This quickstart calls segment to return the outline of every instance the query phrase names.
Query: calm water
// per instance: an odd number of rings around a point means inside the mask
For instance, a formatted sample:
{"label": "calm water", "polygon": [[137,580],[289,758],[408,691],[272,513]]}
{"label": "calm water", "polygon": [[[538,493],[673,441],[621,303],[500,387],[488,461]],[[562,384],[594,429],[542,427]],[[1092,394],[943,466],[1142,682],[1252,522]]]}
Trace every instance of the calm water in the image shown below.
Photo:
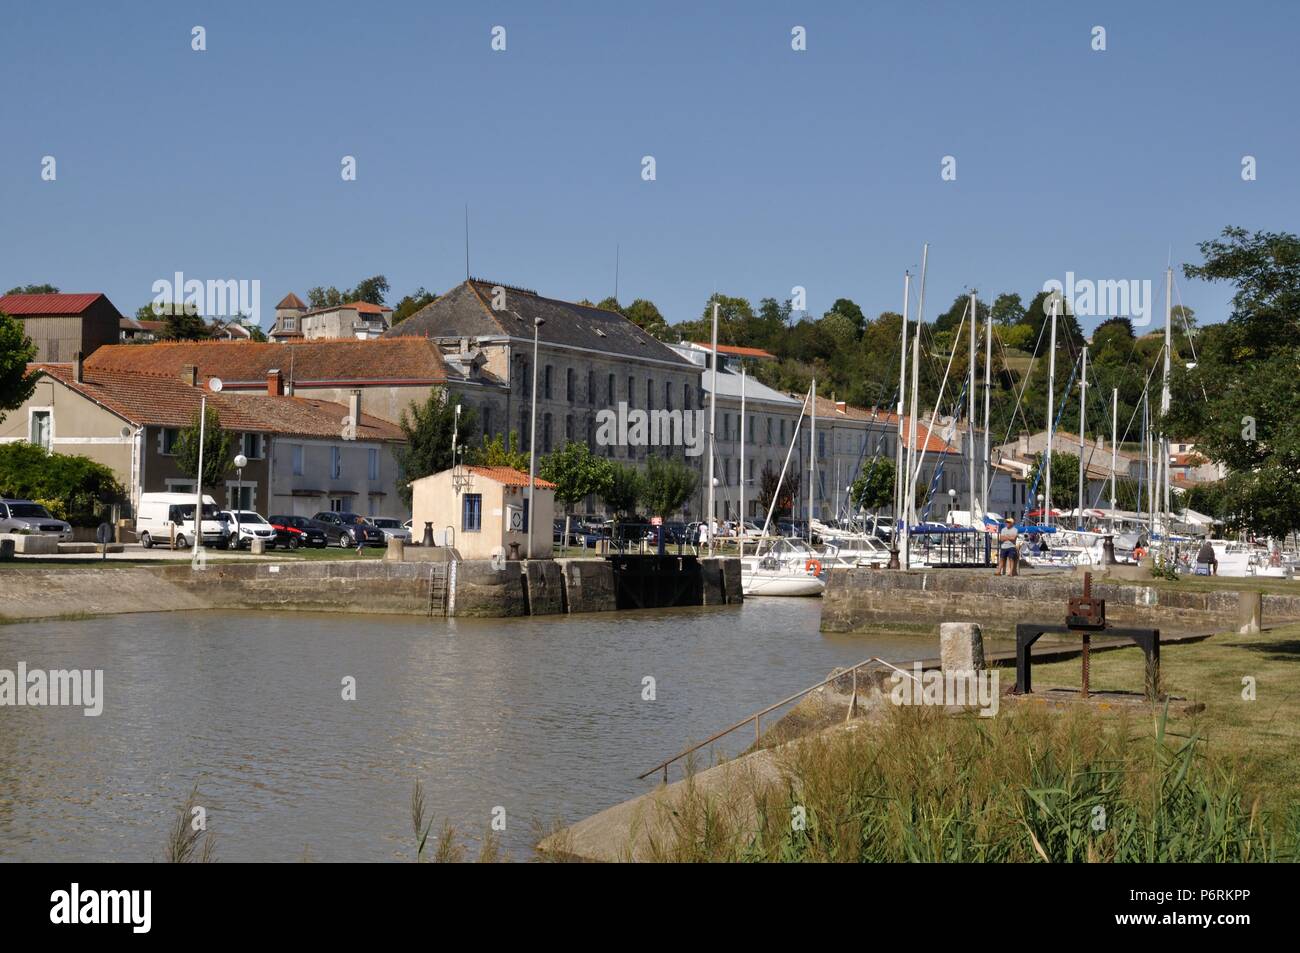
{"label": "calm water", "polygon": [[[409,800],[415,778],[424,782],[429,810],[475,840],[488,826],[494,806],[506,809],[505,844],[517,860],[527,856],[537,822],[573,821],[649,789],[634,776],[695,740],[824,677],[831,668],[877,654],[900,660],[935,652],[932,638],[822,635],[818,630],[820,599],[766,599],[731,608],[500,620],[416,620],[395,617],[233,612],[163,613],[0,627],[0,667],[104,669],[105,707],[97,719],[74,709],[0,707],[0,860],[147,860],[160,858],[174,812],[197,783],[221,858],[228,861],[297,861],[307,848],[314,860],[393,860],[410,856]],[[357,679],[357,701],[342,700],[341,679]],[[642,678],[655,678],[657,700],[642,701]],[[743,728],[729,752],[753,739]]]}

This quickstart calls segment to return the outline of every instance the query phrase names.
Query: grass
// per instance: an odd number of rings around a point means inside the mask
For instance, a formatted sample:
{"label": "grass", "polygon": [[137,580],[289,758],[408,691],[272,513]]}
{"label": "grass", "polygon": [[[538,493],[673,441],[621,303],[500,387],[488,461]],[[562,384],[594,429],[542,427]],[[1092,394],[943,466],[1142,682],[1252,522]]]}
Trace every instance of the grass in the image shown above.
{"label": "grass", "polygon": [[[1205,705],[1204,711],[1172,720],[1179,731],[1202,737],[1232,763],[1248,789],[1268,797],[1276,795],[1300,796],[1300,687],[1300,625],[1288,625],[1250,637],[1222,634],[1202,642],[1163,647],[1161,655],[1161,686],[1164,691]],[[1093,691],[1143,691],[1144,661],[1140,650],[1134,647],[1092,654],[1090,665],[1090,686]],[[1054,687],[1078,689],[1082,678],[1079,660],[1034,664],[1034,686],[1040,690]],[[1254,701],[1243,698],[1247,678],[1254,680]]]}
{"label": "grass", "polygon": [[715,800],[690,789],[660,820],[668,833],[651,845],[651,858],[660,861],[838,862],[1214,862],[1294,860],[1300,857],[1300,811],[1295,801],[1272,803],[1248,795],[1232,766],[1217,758],[1200,734],[1176,735],[1162,713],[1152,718],[1104,717],[1083,709],[1063,714],[1018,708],[993,719],[947,716],[935,709],[891,708],[881,723],[825,733],[791,746],[781,753],[782,783]]}

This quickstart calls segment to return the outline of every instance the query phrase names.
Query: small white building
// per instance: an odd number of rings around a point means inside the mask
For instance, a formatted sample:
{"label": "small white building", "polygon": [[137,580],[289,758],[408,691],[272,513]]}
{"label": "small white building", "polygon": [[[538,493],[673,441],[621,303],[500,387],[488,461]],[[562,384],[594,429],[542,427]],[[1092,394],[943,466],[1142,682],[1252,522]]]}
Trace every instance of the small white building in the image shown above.
{"label": "small white building", "polygon": [[524,558],[528,556],[528,534],[531,530],[533,558],[552,558],[555,484],[536,478],[533,490],[535,501],[530,507],[527,474],[509,467],[461,466],[412,481],[412,536],[417,540],[422,539],[426,523],[430,523],[438,539],[445,537],[463,559]]}

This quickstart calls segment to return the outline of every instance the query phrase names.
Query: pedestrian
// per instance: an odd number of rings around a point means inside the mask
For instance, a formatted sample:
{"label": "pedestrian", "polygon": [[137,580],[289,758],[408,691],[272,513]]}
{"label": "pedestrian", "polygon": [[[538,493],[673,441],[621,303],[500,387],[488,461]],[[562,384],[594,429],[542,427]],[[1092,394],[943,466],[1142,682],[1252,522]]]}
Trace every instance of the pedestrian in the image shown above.
{"label": "pedestrian", "polygon": [[1197,554],[1196,561],[1197,565],[1196,570],[1196,575],[1217,575],[1217,556],[1209,539],[1205,538]]}
{"label": "pedestrian", "polygon": [[1007,516],[1005,520],[1005,525],[998,534],[999,553],[997,575],[1018,576],[1018,532],[1016,528],[1014,516]]}

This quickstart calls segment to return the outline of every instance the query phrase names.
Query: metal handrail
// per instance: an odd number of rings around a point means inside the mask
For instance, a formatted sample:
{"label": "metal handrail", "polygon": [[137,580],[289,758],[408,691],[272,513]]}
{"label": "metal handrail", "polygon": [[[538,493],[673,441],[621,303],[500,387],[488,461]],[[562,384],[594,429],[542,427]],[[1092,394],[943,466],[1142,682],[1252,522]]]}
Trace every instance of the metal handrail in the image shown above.
{"label": "metal handrail", "polygon": [[854,678],[851,706],[856,702],[857,688],[857,670],[862,667],[877,662],[894,670],[919,683],[915,675],[879,657],[872,657],[847,669],[832,675],[814,685],[758,711],[703,741],[684,750],[636,777],[639,781],[659,771],[663,771],[665,784],[668,779],[668,767],[675,762],[714,742],[749,723],[754,721],[756,742],[761,738],[761,717],[851,673]]}

